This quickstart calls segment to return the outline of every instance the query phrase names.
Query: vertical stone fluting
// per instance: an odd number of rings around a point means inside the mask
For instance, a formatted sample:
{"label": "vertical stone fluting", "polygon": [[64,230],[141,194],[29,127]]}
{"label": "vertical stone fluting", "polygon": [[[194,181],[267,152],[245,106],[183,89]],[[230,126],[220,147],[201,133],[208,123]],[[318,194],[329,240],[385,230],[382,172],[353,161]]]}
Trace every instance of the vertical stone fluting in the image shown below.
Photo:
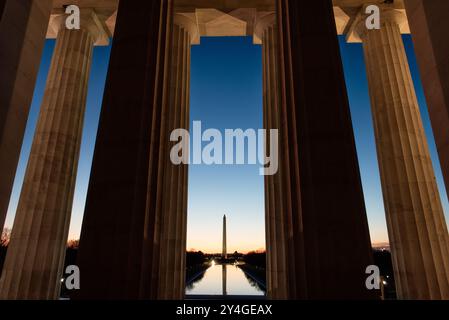
{"label": "vertical stone fluting", "polygon": [[74,294],[74,299],[156,299],[158,295],[161,222],[161,207],[164,191],[162,187],[166,154],[164,144],[167,140],[165,123],[170,79],[169,70],[173,4],[173,0],[135,1],[120,1],[100,119],[81,235],[77,262],[81,271],[82,282],[81,289]]}
{"label": "vertical stone fluting", "polygon": [[[187,164],[176,165],[171,162],[169,147],[164,151],[166,155],[166,164],[164,170],[164,190],[161,217],[159,282],[158,299],[183,299],[185,290],[185,263],[186,241],[185,243],[187,216]],[[170,137],[171,132],[176,129],[188,129],[189,114],[188,107],[190,94],[189,90],[190,50],[194,27],[194,22],[183,16],[175,14],[174,18],[172,55],[170,69],[170,79],[169,102],[166,114],[167,127],[166,138]]]}
{"label": "vertical stone fluting", "polygon": [[[182,295],[184,295],[185,289],[184,291],[186,280],[186,256],[187,226],[187,221],[188,199],[188,165],[183,165],[181,169],[181,175],[182,183],[181,187],[182,191],[181,208],[182,220],[181,227],[182,225],[181,236],[182,243],[181,248],[182,253],[181,262],[181,272],[180,285],[182,289]],[[191,51],[189,47],[186,51],[187,55],[185,67],[186,67],[185,74],[185,92],[184,96],[185,102],[185,107],[182,111],[183,116],[182,121],[183,126],[186,130],[190,131],[190,73],[191,55]],[[189,39],[194,38],[191,34]],[[188,157],[190,157],[190,152],[189,151]]]}
{"label": "vertical stone fluting", "polygon": [[277,0],[277,9],[280,92],[280,107],[281,139],[284,144],[279,164],[288,171],[282,174],[282,193],[285,198],[284,222],[287,244],[288,299],[364,299],[374,297],[375,293],[365,288],[366,268],[373,263],[369,234],[349,106],[340,54],[332,3],[328,0],[301,1],[293,0]]}
{"label": "vertical stone fluting", "polygon": [[[267,254],[267,295],[273,299],[284,299],[288,297],[287,292],[288,284],[286,262],[287,256],[285,226],[285,208],[284,199],[285,193],[282,192],[282,177],[287,168],[281,164],[277,173],[272,176],[265,176],[265,203]],[[269,13],[258,16],[258,21],[256,27],[256,33],[262,41],[263,69],[263,100],[264,126],[268,134],[271,129],[282,130],[280,115],[280,102],[279,85],[277,32],[276,17],[275,13]],[[279,142],[280,159],[284,158],[283,150],[285,145],[282,137]],[[267,137],[266,149],[270,151],[270,142]]]}
{"label": "vertical stone fluting", "polygon": [[43,0],[39,1],[27,0],[20,1],[14,0],[1,0],[0,5],[0,107],[0,231],[4,225],[23,139],[36,80],[53,2],[52,0]]}
{"label": "vertical stone fluting", "polygon": [[0,297],[7,299],[56,299],[59,295],[60,282],[70,220],[81,140],[89,74],[94,43],[100,31],[94,22],[95,14],[91,9],[82,14],[81,30],[69,30],[64,27],[64,19],[62,19],[37,126],[27,167],[2,277],[0,283]]}
{"label": "vertical stone fluting", "polygon": [[406,17],[403,13],[390,9],[383,9],[381,30],[367,30],[363,21],[357,29],[362,39],[367,70],[381,179],[398,296],[403,299],[449,299],[449,250],[448,233],[431,159],[414,87],[399,27]]}
{"label": "vertical stone fluting", "polygon": [[440,164],[445,182],[447,195],[449,198],[449,71],[449,41],[447,41],[447,30],[449,30],[449,20],[447,17],[449,10],[449,2],[445,0],[435,0],[431,1],[423,0],[408,0],[404,2],[407,12],[408,20],[413,39],[415,52],[420,69],[421,80],[425,93],[434,136],[440,160]]}
{"label": "vertical stone fluting", "polygon": [[[85,284],[76,298],[89,299],[111,298],[142,299],[183,299],[185,287],[185,245],[187,214],[187,165],[174,165],[170,158],[170,135],[174,129],[188,129],[189,114],[190,48],[193,24],[182,17],[173,14],[173,0],[160,0],[149,2],[143,1],[137,6],[129,2],[120,2],[111,59],[93,165],[81,237],[79,266],[83,272]],[[106,267],[108,275],[116,280],[113,284],[107,280],[97,280],[98,273],[104,273]],[[126,130],[117,132],[117,126]]]}

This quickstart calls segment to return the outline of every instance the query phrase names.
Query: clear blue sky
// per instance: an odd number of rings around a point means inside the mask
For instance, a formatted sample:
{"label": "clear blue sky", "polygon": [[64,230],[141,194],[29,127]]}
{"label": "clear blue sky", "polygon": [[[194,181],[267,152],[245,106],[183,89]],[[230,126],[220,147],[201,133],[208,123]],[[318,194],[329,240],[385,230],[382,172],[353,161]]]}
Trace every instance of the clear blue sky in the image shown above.
{"label": "clear blue sky", "polygon": [[[261,47],[252,45],[251,38],[203,38],[201,45],[192,47],[191,84],[191,120],[202,120],[203,128],[232,129],[262,128],[262,72]],[[188,248],[210,251],[220,251],[222,214],[228,215],[228,251],[259,249],[264,247],[264,203],[263,178],[258,173],[259,165],[239,166],[191,166],[189,176]],[[373,242],[383,242],[388,240],[380,185],[366,75],[361,44],[345,44],[344,38],[340,38],[342,54],[355,133],[371,235]],[[80,230],[104,85],[107,70],[110,47],[95,47],[88,97],[85,124],[70,233],[69,239],[77,238]],[[12,225],[34,130],[55,41],[49,40],[46,44],[27,128],[6,225],[8,228]],[[420,80],[410,37],[404,36],[405,43],[416,88],[445,211],[448,217],[449,208]]]}

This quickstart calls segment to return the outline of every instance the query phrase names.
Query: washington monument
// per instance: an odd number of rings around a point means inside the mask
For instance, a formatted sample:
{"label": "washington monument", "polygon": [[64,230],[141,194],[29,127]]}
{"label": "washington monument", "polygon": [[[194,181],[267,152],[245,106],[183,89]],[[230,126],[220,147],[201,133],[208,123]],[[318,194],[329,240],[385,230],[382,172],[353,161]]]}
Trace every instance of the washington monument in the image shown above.
{"label": "washington monument", "polygon": [[223,218],[223,236],[222,253],[222,257],[223,259],[227,259],[227,255],[226,238],[226,215],[224,215]]}

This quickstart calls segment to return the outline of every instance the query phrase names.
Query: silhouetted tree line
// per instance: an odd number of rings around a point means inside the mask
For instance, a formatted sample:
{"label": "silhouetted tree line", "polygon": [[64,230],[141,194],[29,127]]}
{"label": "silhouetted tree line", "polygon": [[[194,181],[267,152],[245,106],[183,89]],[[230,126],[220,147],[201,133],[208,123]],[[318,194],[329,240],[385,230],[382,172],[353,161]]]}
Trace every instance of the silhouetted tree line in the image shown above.
{"label": "silhouetted tree line", "polygon": [[77,256],[79,245],[79,241],[69,241],[67,246],[65,258],[64,262],[64,266],[63,271],[65,270],[67,266],[73,265],[77,265]]}
{"label": "silhouetted tree line", "polygon": [[186,272],[185,279],[188,286],[192,284],[195,280],[198,281],[204,276],[204,272],[210,267],[210,262],[207,257],[204,253],[200,251],[196,252],[191,251],[186,253]]}
{"label": "silhouetted tree line", "polygon": [[1,233],[0,236],[0,277],[1,275],[1,270],[2,272],[4,262],[6,258],[7,248],[10,240],[11,230],[12,229],[4,228]]}
{"label": "silhouetted tree line", "polygon": [[391,253],[386,250],[374,250],[373,253],[374,260],[374,264],[379,267],[381,276],[383,277],[387,284],[384,286],[385,294],[385,299],[396,299],[396,291],[395,286],[394,273],[392,263]]}
{"label": "silhouetted tree line", "polygon": [[256,252],[252,251],[254,252],[250,252],[243,256],[243,261],[248,264],[253,266],[265,269],[266,267],[266,252]]}
{"label": "silhouetted tree line", "polygon": [[3,265],[6,257],[7,250],[7,246],[2,243],[1,245],[0,243],[0,277],[1,275],[1,270],[3,269]]}
{"label": "silhouetted tree line", "polygon": [[391,254],[389,251],[383,250],[374,250],[373,254],[374,258],[374,264],[378,266],[379,267],[381,271],[381,275],[386,276],[393,276],[393,268],[392,263]]}
{"label": "silhouetted tree line", "polygon": [[246,276],[249,274],[253,277],[258,280],[258,286],[265,288],[266,286],[266,252],[260,252],[252,251],[243,256],[244,265],[238,265],[244,271]]}
{"label": "silhouetted tree line", "polygon": [[206,257],[204,253],[200,251],[196,252],[187,252],[186,255],[186,267],[192,267],[196,265],[200,265],[204,263],[206,261]]}

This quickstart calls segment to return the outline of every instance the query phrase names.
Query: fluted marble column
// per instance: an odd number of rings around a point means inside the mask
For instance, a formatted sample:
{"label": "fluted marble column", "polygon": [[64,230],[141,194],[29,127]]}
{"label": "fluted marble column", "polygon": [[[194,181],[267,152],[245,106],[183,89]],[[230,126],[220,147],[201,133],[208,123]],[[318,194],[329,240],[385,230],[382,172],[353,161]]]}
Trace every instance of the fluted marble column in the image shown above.
{"label": "fluted marble column", "polygon": [[445,0],[406,0],[404,2],[407,12],[408,20],[414,44],[415,53],[419,64],[422,83],[425,93],[434,136],[440,160],[440,164],[445,182],[447,195],[449,198],[449,74],[448,70],[449,44],[447,40],[447,30],[449,30],[449,20],[447,17],[449,10],[449,2]]}
{"label": "fluted marble column", "polygon": [[36,130],[21,193],[2,277],[0,281],[0,297],[6,299],[56,299],[59,295],[60,283],[70,220],[81,140],[89,74],[94,44],[102,29],[93,10],[87,9],[81,12],[81,30],[69,30],[65,28],[65,16],[60,16],[60,27]]}
{"label": "fluted marble column", "polygon": [[[283,175],[289,169],[281,164],[278,171],[274,176],[265,176],[265,200],[267,264],[267,295],[272,299],[284,299],[288,298],[288,284],[286,260],[289,254],[287,250],[285,227],[286,222],[285,213],[286,209],[285,200],[285,193],[282,192]],[[280,111],[280,88],[279,73],[278,50],[276,15],[275,13],[259,14],[256,26],[256,35],[262,41],[263,65],[263,98],[264,128],[268,130],[275,129],[283,131],[285,127],[281,126]],[[285,148],[284,139],[281,138],[279,142],[280,158],[285,159]],[[267,150],[270,150],[269,139],[267,139]]]}
{"label": "fluted marble column", "polygon": [[415,91],[399,27],[406,17],[402,12],[383,7],[381,14],[382,22],[380,30],[367,30],[363,21],[357,26],[357,31],[362,39],[367,70],[381,179],[398,296],[403,299],[449,299],[449,247],[447,227],[442,207]]}
{"label": "fluted marble column", "polygon": [[[187,172],[188,168],[186,164],[174,165],[167,156],[164,171],[164,190],[161,217],[161,224],[159,264],[159,271],[157,275],[159,286],[158,299],[183,299],[185,290],[185,263],[187,212]],[[189,88],[190,78],[190,50],[192,42],[197,39],[197,28],[194,21],[180,14],[175,14],[173,27],[170,72],[169,102],[165,117],[167,131],[165,138],[170,137],[171,131],[181,128],[189,130],[189,102],[190,92]],[[166,148],[165,154],[170,155],[170,149]],[[168,147],[171,143],[165,142]]]}
{"label": "fluted marble column", "polygon": [[[133,1],[120,1],[101,113],[81,235],[78,259],[82,280],[81,289],[74,294],[75,299],[158,299],[160,282],[172,281],[161,267],[161,254],[169,254],[161,248],[167,249],[166,230],[170,227],[164,219],[166,212],[162,209],[167,207],[165,176],[169,154],[167,121],[173,113],[170,109],[170,94],[173,28],[173,0]],[[175,263],[170,261],[173,271]],[[173,256],[179,257],[176,251]]]}
{"label": "fluted marble column", "polygon": [[280,125],[282,129],[280,139],[284,145],[279,164],[287,170],[282,177],[282,193],[285,198],[285,219],[283,223],[287,241],[288,298],[295,299],[362,299],[373,297],[377,293],[367,290],[365,283],[367,266],[372,264],[372,253],[355,145],[333,10],[332,1],[326,0],[300,1],[294,0],[277,0],[277,7],[280,96]]}
{"label": "fluted marble column", "polygon": [[21,148],[38,71],[53,2],[52,0],[0,0],[0,7],[0,230],[2,230],[6,216]]}

